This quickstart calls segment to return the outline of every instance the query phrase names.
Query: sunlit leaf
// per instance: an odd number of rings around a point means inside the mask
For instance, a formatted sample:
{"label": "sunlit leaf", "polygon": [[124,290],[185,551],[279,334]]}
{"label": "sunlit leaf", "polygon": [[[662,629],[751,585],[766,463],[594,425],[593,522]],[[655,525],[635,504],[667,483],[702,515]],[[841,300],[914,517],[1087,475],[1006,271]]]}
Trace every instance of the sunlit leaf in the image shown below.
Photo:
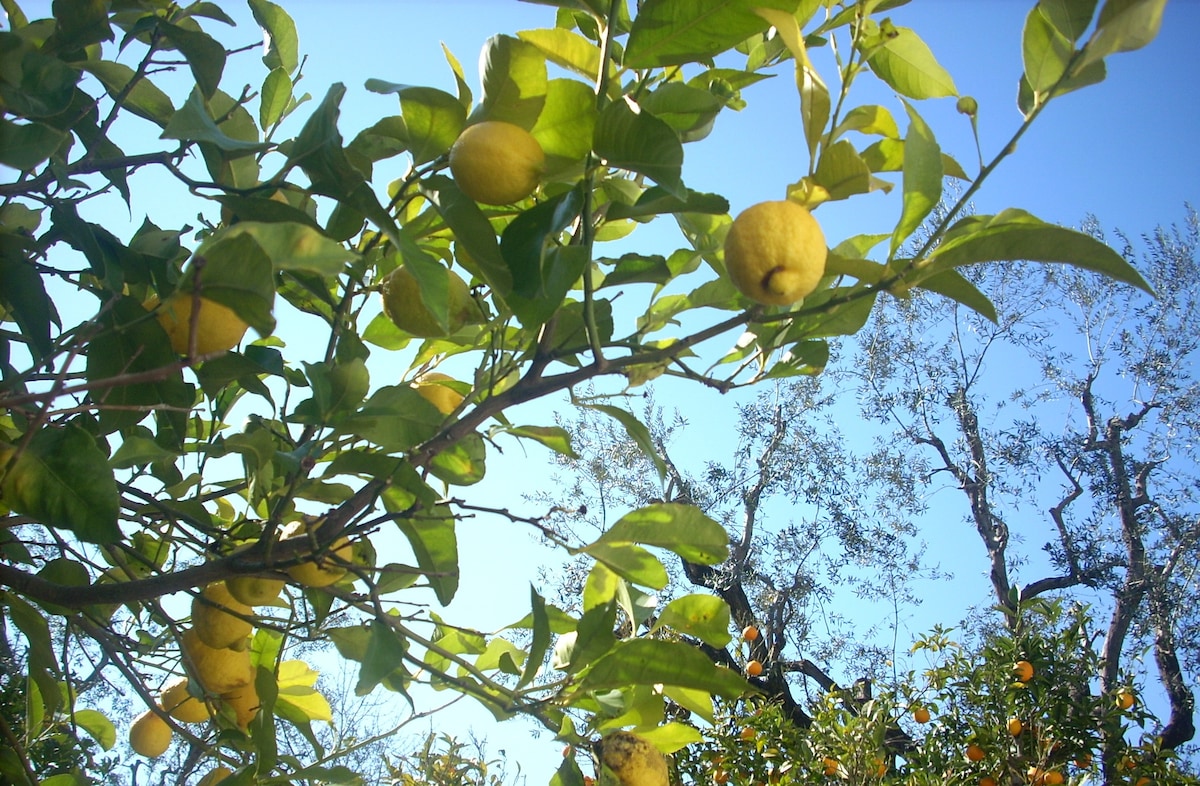
{"label": "sunlit leaf", "polygon": [[624,66],[635,69],[675,65],[710,59],[750,37],[767,29],[769,23],[754,12],[756,8],[772,8],[791,13],[796,10],[799,0],[646,0],[640,4],[626,47]]}
{"label": "sunlit leaf", "polygon": [[545,57],[538,48],[517,38],[505,35],[496,35],[487,40],[482,53],[480,64],[483,92],[480,103],[470,121],[489,120],[505,121],[527,129],[532,128],[546,103],[548,77]]}
{"label": "sunlit leaf", "polygon": [[685,635],[694,637],[713,647],[723,648],[731,642],[730,625],[730,611],[727,602],[714,595],[693,593],[674,599],[661,611],[655,622],[655,627],[668,627]]}
{"label": "sunlit leaf", "polygon": [[716,564],[728,558],[728,534],[723,527],[694,506],[676,503],[658,503],[630,512],[620,519],[598,539],[595,543],[637,543],[656,546],[670,550],[689,562],[708,565]]}
{"label": "sunlit leaf", "polygon": [[891,248],[892,255],[911,236],[938,203],[942,195],[943,173],[941,152],[931,130],[914,108],[906,102],[905,107],[909,116],[909,126],[904,145],[903,178],[903,205],[901,218],[893,234]]}
{"label": "sunlit leaf", "polygon": [[922,39],[911,28],[891,26],[880,44],[870,52],[867,61],[869,66],[876,75],[903,96],[917,100],[957,95],[957,91],[952,77],[937,61],[932,52]]}
{"label": "sunlit leaf", "polygon": [[683,156],[682,146],[674,130],[663,121],[646,112],[642,112],[625,101],[614,101],[602,112],[595,130],[594,149],[609,165],[648,176],[675,197],[682,199],[687,195],[681,179]]}
{"label": "sunlit leaf", "polygon": [[1144,47],[1156,37],[1161,26],[1166,0],[1105,0],[1100,12],[1095,30],[1084,48],[1084,55],[1077,69],[1081,69],[1112,54],[1131,51]]}
{"label": "sunlit leaf", "polygon": [[738,673],[715,664],[702,652],[694,646],[678,642],[639,638],[618,643],[609,654],[597,661],[580,679],[577,691],[583,693],[641,685],[653,686],[658,684],[698,689],[731,699],[754,693],[755,689]]}

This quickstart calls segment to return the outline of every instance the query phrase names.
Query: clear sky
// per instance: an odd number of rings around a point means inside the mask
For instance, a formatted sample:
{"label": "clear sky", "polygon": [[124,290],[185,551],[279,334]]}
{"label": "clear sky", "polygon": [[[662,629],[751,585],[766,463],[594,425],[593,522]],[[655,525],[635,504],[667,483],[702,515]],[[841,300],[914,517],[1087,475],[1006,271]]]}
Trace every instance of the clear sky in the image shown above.
{"label": "clear sky", "polygon": [[[1200,1],[1170,0],[1162,33],[1146,50],[1110,57],[1106,82],[1055,101],[975,201],[976,213],[990,213],[1014,205],[1049,221],[1076,226],[1087,213],[1095,214],[1105,226],[1137,235],[1182,218],[1182,203],[1196,199],[1200,164],[1194,148],[1200,113],[1194,86],[1200,60],[1194,37],[1200,28]],[[553,25],[553,8],[503,0],[281,0],[298,25],[301,53],[309,56],[302,87],[319,100],[334,81],[348,85],[340,126],[345,140],[380,117],[398,112],[395,97],[367,92],[362,85],[369,78],[455,89],[441,49],[443,43],[460,59],[478,96],[476,64],[481,46],[490,35]],[[915,28],[956,81],[959,91],[978,99],[980,132],[985,160],[1004,145],[1021,122],[1014,100],[1021,67],[1021,28],[1033,0],[917,0],[891,13],[896,24]],[[709,139],[687,147],[683,178],[690,188],[727,195],[735,211],[760,200],[782,198],[787,185],[808,171],[802,148],[797,96],[789,64],[774,78],[744,91],[749,107],[739,113],[724,113]],[[455,620],[496,626],[524,614],[536,551],[513,547],[518,538],[496,520],[463,523],[464,585],[454,605]],[[527,746],[528,726],[512,723],[492,728],[481,713],[433,723],[439,731],[465,734],[467,723],[491,740],[491,749],[522,747],[521,765],[533,784],[543,783],[558,762],[559,744]],[[857,197],[848,204],[824,206],[818,212],[831,245],[852,234],[890,231],[900,213],[899,195]],[[690,455],[723,459],[729,443],[712,437],[733,424],[735,399],[692,387],[676,397],[685,414],[704,417],[705,429],[684,441]],[[510,450],[502,461],[492,460],[486,481],[469,492],[472,500],[519,509],[523,503],[515,491],[541,475],[542,456]],[[919,108],[944,149],[973,174],[977,158],[966,119],[955,113],[953,98],[919,103]],[[194,219],[196,204],[165,204],[151,194],[133,205],[133,227],[146,215],[163,227]],[[260,84],[263,72],[256,54],[231,59],[225,82],[228,93],[245,82]],[[634,235],[642,251],[669,252],[680,242],[669,220]],[[233,36],[206,22],[224,41],[250,43],[259,36],[244,5],[224,0],[219,4],[240,21]],[[864,96],[890,106],[899,120],[904,114],[893,95],[867,91]],[[31,18],[48,14],[49,2],[23,4]],[[547,423],[545,407],[533,409],[527,420]]]}

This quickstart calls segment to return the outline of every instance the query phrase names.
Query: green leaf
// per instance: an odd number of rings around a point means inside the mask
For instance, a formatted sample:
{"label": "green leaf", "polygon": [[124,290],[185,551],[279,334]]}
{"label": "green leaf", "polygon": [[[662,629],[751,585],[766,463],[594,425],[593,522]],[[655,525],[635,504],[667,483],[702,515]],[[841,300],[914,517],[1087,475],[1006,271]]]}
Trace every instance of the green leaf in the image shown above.
{"label": "green leaf", "polygon": [[600,62],[600,50],[598,46],[575,31],[559,27],[554,28],[527,30],[516,33],[519,39],[536,47],[544,57],[559,66],[567,69],[590,80],[595,80],[599,74]]}
{"label": "green leaf", "polygon": [[407,644],[390,625],[383,621],[376,619],[371,622],[370,631],[355,692],[359,696],[364,696],[370,693],[377,685],[403,669],[404,658],[407,651]]}
{"label": "green leaf", "polygon": [[247,0],[255,20],[265,32],[267,37],[264,46],[263,62],[270,69],[282,68],[287,74],[293,73],[299,64],[298,47],[298,37],[294,21],[280,6],[267,0]]}
{"label": "green leaf", "polygon": [[715,118],[724,106],[723,102],[707,90],[680,82],[667,82],[638,99],[639,106],[665,122],[686,142],[702,139],[711,131]]}
{"label": "green leaf", "polygon": [[396,525],[408,540],[421,570],[425,573],[440,603],[445,606],[453,599],[459,584],[459,568],[455,518],[445,506],[436,506],[428,511],[418,510],[411,515],[396,518]]}
{"label": "green leaf", "polygon": [[641,3],[629,35],[624,58],[624,67],[638,69],[677,65],[708,60],[768,28],[768,22],[754,11],[758,8],[772,8],[792,14],[796,9],[799,0],[646,0]]}
{"label": "green leaf", "polygon": [[246,155],[266,149],[268,145],[260,142],[237,139],[224,133],[218,126],[210,113],[203,95],[198,88],[193,90],[185,104],[174,112],[162,133],[162,138],[190,141],[206,142],[225,152],[240,155]]}
{"label": "green leaf", "polygon": [[801,101],[801,115],[810,158],[815,156],[831,112],[831,100],[829,91],[810,60],[798,20],[794,14],[766,8],[755,8],[756,12],[774,26],[795,60],[795,78]]}
{"label": "green leaf", "polygon": [[485,43],[480,62],[483,92],[480,104],[472,115],[471,121],[488,120],[505,121],[526,129],[532,128],[541,112],[546,100],[548,78],[545,58],[538,48],[517,38],[505,35],[495,35]]}
{"label": "green leaf", "polygon": [[562,455],[571,458],[579,458],[571,446],[571,433],[560,427],[520,426],[503,428],[502,433],[507,433],[517,437],[534,440]]}
{"label": "green leaf", "polygon": [[428,467],[433,475],[447,484],[462,486],[472,485],[482,480],[486,472],[486,445],[483,439],[478,433],[472,432],[435,456]]}
{"label": "green leaf", "polygon": [[1161,26],[1166,0],[1106,0],[1100,12],[1096,28],[1083,50],[1084,54],[1077,71],[1111,54],[1131,51],[1144,47],[1156,37]]}
{"label": "green leaf", "polygon": [[617,640],[614,632],[616,625],[617,605],[614,600],[589,607],[580,619],[572,635],[562,636],[562,649],[556,648],[556,655],[560,656],[560,663],[555,667],[568,673],[576,673],[589,665],[610,650]]}
{"label": "green leaf", "polygon": [[5,503],[14,511],[54,528],[70,530],[82,540],[91,543],[113,543],[121,540],[122,534],[117,524],[119,501],[115,479],[106,457],[90,434],[79,426],[73,424],[63,427],[45,427],[37,432],[10,468],[1,485]]}
{"label": "green leaf", "polygon": [[573,189],[522,212],[505,228],[500,244],[501,253],[510,273],[513,287],[506,300],[526,328],[534,328],[549,320],[582,274],[587,261],[586,254],[577,254],[578,247],[562,247],[558,245],[560,235],[578,216],[583,203],[583,195],[581,189]]}
{"label": "green leaf", "polygon": [[1099,0],[1039,0],[1038,7],[1053,27],[1072,43],[1079,40],[1090,24]]}
{"label": "green leaf", "polygon": [[638,446],[646,457],[652,461],[658,473],[660,480],[665,479],[667,470],[666,465],[656,449],[649,431],[644,424],[628,411],[609,405],[583,403],[580,405],[601,412],[617,420],[625,429],[627,434]]}
{"label": "green leaf", "polygon": [[942,195],[943,173],[941,151],[930,129],[912,106],[905,101],[905,107],[909,116],[909,126],[904,146],[903,181],[903,206],[901,218],[893,234],[891,248],[892,256],[921,224],[937,204]]}
{"label": "green leaf", "polygon": [[554,79],[549,82],[546,97],[546,103],[531,132],[542,148],[547,158],[545,175],[552,176],[556,173],[578,166],[592,148],[594,132],[598,116],[595,95],[589,87],[581,82],[565,79]]}
{"label": "green leaf", "polygon": [[602,112],[595,128],[594,150],[610,166],[624,169],[650,177],[673,196],[682,199],[687,196],[681,178],[683,150],[675,131],[663,121],[646,112],[637,111],[625,101],[614,101]]}
{"label": "green leaf", "polygon": [[630,512],[620,519],[595,542],[599,544],[636,543],[656,546],[670,550],[689,562],[706,565],[718,564],[728,558],[728,535],[721,525],[704,514],[695,506],[676,503],[658,503]]}
{"label": "green leaf", "polygon": [[919,284],[920,288],[935,292],[951,299],[971,309],[995,323],[999,319],[994,306],[984,293],[956,270],[951,269],[924,279]]}
{"label": "green leaf", "polygon": [[607,567],[615,574],[633,583],[654,589],[662,589],[668,583],[668,575],[661,561],[646,549],[631,543],[602,543],[598,542],[572,553],[586,553]]}
{"label": "green leaf", "polygon": [[226,61],[225,47],[206,33],[175,25],[160,19],[157,28],[164,37],[167,44],[181,52],[187,61],[199,92],[207,99],[212,98],[218,88]]}
{"label": "green leaf", "polygon": [[38,122],[17,124],[0,117],[0,164],[22,171],[30,171],[47,159],[70,137],[64,132]]}
{"label": "green leaf", "polygon": [[74,723],[83,729],[106,751],[111,750],[116,742],[116,729],[113,723],[101,712],[90,709],[81,709],[75,711],[72,716]]}
{"label": "green leaf", "polygon": [[51,5],[57,26],[52,40],[60,51],[71,51],[114,39],[107,12],[107,4],[98,0],[55,0]]}
{"label": "green leaf", "polygon": [[1034,93],[1042,93],[1055,85],[1065,72],[1068,62],[1074,51],[1072,42],[1056,28],[1046,14],[1043,6],[1040,4],[1032,9],[1026,19],[1023,35],[1023,52],[1024,76]]}
{"label": "green leaf", "polygon": [[600,691],[625,689],[631,686],[677,686],[701,690],[730,699],[735,699],[755,692],[755,688],[736,672],[716,665],[702,652],[694,646],[678,642],[640,638],[620,642],[606,655],[587,670],[577,685],[577,693],[583,695]]}
{"label": "green leaf", "polygon": [[100,405],[98,414],[101,433],[108,433],[127,428],[143,420],[154,407],[168,407],[189,410],[195,402],[195,389],[184,381],[182,369],[162,373],[160,379],[125,385],[106,382],[125,374],[151,372],[174,363],[177,357],[162,327],[135,298],[123,297],[115,301],[111,309],[99,316],[97,326],[99,331],[89,346],[86,368],[87,380],[96,387],[91,399]]}
{"label": "green leaf", "polygon": [[898,126],[890,112],[884,107],[877,105],[863,105],[854,108],[848,112],[833,132],[833,137],[837,138],[849,131],[855,131],[865,134],[871,134],[891,138],[899,138]]}
{"label": "green leaf", "polygon": [[32,354],[39,358],[50,352],[53,346],[51,339],[51,324],[59,321],[52,302],[46,291],[42,277],[29,259],[30,250],[26,238],[3,231],[0,235],[0,302],[7,306],[10,316],[17,324]]}
{"label": "green leaf", "polygon": [[547,608],[544,598],[530,585],[532,632],[529,653],[523,672],[517,685],[518,689],[530,684],[537,674],[542,665],[551,640],[551,631]]}
{"label": "green leaf", "polygon": [[143,75],[129,87],[136,74],[130,67],[122,63],[110,61],[91,61],[80,63],[78,67],[97,77],[114,99],[121,93],[127,90],[122,106],[137,115],[165,128],[175,111],[174,107],[169,96]]}
{"label": "green leaf", "polygon": [[849,141],[841,140],[826,147],[822,150],[813,178],[814,182],[826,189],[833,200],[845,199],[855,194],[868,193],[871,189],[871,170]]}
{"label": "green leaf", "polygon": [[264,129],[268,129],[279,121],[291,104],[293,95],[293,83],[287,71],[282,68],[275,68],[268,72],[264,80],[261,92],[259,112],[259,124]]}
{"label": "green leaf", "polygon": [[203,296],[233,309],[239,317],[264,337],[274,332],[275,322],[272,312],[275,294],[274,269],[270,258],[251,233],[231,231],[235,228],[212,236],[197,249],[194,258],[204,260],[197,282],[193,283],[192,268],[185,269],[182,291],[189,292],[199,289]]}
{"label": "green leaf", "polygon": [[224,231],[223,237],[230,238],[246,235],[253,239],[269,260],[274,270],[292,270],[309,272],[322,276],[335,276],[341,273],[345,264],[359,258],[357,253],[330,239],[314,227],[290,221],[265,223],[252,221],[241,221]]}
{"label": "green leaf", "polygon": [[683,634],[694,637],[713,647],[724,648],[730,643],[732,637],[729,631],[730,623],[730,610],[728,604],[722,599],[712,595],[700,594],[690,594],[673,600],[664,608],[655,621],[655,628],[668,627]]}
{"label": "green leaf", "polygon": [[412,387],[405,386],[385,386],[374,392],[357,412],[342,420],[337,430],[338,434],[352,435],[371,441],[390,453],[407,450],[433,436],[441,424],[444,416]]}
{"label": "green leaf", "polygon": [[471,272],[479,276],[503,299],[512,291],[513,285],[512,275],[500,252],[495,232],[487,218],[475,202],[462,194],[452,179],[441,175],[425,178],[420,185],[421,193],[435,208],[455,236],[455,241],[464,247],[474,266]]}
{"label": "green leaf", "polygon": [[412,154],[414,166],[427,163],[448,152],[466,124],[466,110],[455,96],[434,88],[393,84],[370,78],[366,83],[367,89],[380,94],[394,93],[398,96],[401,108],[400,122],[389,127],[404,148]]}
{"label": "green leaf", "polygon": [[120,445],[111,458],[110,463],[114,469],[127,469],[137,466],[144,466],[159,461],[169,461],[174,459],[177,454],[165,448],[153,439],[136,435],[128,435],[123,438]]}
{"label": "green leaf", "polygon": [[332,722],[332,710],[328,700],[314,688],[319,673],[302,660],[285,660],[280,663],[277,676],[276,710],[284,703],[299,712],[306,720]]}
{"label": "green leaf", "polygon": [[659,187],[652,187],[645,190],[633,205],[615,201],[609,204],[606,216],[610,219],[641,218],[670,213],[706,213],[716,215],[728,214],[730,208],[728,200],[721,195],[687,190],[683,198],[678,197]]}
{"label": "green leaf", "polygon": [[916,284],[921,284],[930,276],[955,267],[985,262],[1028,260],[1049,263],[1063,263],[1094,271],[1153,293],[1148,283],[1121,255],[1104,243],[1084,233],[1047,223],[1021,210],[1009,209],[995,215],[978,215],[961,220],[950,229],[941,245],[922,263],[918,263]]}
{"label": "green leaf", "polygon": [[879,45],[871,51],[867,59],[869,67],[883,81],[902,95],[915,100],[957,95],[957,90],[951,76],[936,60],[931,50],[915,32],[908,28],[888,25],[888,31]]}

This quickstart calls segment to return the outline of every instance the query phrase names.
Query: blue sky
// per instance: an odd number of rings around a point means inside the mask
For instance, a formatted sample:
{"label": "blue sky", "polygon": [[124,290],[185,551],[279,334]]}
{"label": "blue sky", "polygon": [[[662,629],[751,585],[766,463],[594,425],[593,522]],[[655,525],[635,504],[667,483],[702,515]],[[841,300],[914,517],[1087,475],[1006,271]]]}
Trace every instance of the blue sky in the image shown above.
{"label": "blue sky", "polygon": [[[1095,214],[1105,227],[1137,235],[1180,219],[1184,202],[1195,199],[1200,168],[1193,148],[1200,110],[1193,88],[1200,60],[1194,41],[1200,22],[1200,2],[1170,0],[1162,33],[1147,49],[1110,58],[1107,81],[1055,101],[975,200],[976,212],[989,213],[1017,205],[1048,221],[1076,226],[1087,213]],[[362,85],[368,78],[453,89],[453,78],[441,52],[443,43],[460,59],[478,94],[476,64],[481,46],[490,35],[553,25],[554,9],[510,0],[320,0],[282,0],[299,29],[301,52],[309,56],[302,87],[319,100],[333,81],[348,85],[340,126],[346,140],[379,117],[397,112],[395,97],[367,92]],[[960,92],[978,99],[980,132],[985,159],[1004,146],[1021,121],[1014,102],[1021,66],[1020,33],[1032,0],[916,0],[892,13],[896,24],[915,28],[955,79]],[[722,115],[711,137],[687,148],[683,178],[690,188],[727,195],[735,211],[760,200],[782,198],[787,185],[807,171],[799,126],[798,101],[789,65],[775,78],[745,90],[748,109]],[[544,558],[499,521],[475,520],[462,524],[464,585],[452,611],[456,620],[492,628],[518,617],[526,611],[533,564]],[[733,425],[735,397],[672,386],[661,396],[706,424],[680,446],[691,456],[721,458],[728,454],[729,441],[714,437]],[[900,213],[899,195],[874,194],[818,210],[831,246],[852,234],[890,231]],[[520,490],[544,474],[544,456],[514,448],[490,464],[488,478],[468,495],[473,501],[522,509]],[[943,147],[972,174],[976,155],[967,120],[955,112],[952,98],[919,103],[918,107]],[[528,745],[528,727],[518,723],[492,727],[482,711],[435,723],[439,730],[464,733],[468,724],[491,739],[490,750]],[[108,226],[129,220],[135,228],[146,214],[163,227],[194,219],[196,203],[166,204],[152,194],[136,202],[132,214],[106,216]],[[640,250],[667,253],[683,241],[666,219],[632,236]],[[559,745],[546,742],[520,758],[531,783],[541,783],[557,763]],[[244,54],[230,61],[226,89],[231,92],[244,81],[258,85],[263,73],[256,54]],[[259,35],[243,5],[221,2],[240,24],[233,36],[211,23],[210,28],[227,42],[252,43]],[[888,92],[866,90],[857,98],[887,104],[899,119],[904,111]],[[550,412],[544,404],[523,412],[528,422],[549,423]],[[49,2],[25,5],[30,17],[48,14]]]}

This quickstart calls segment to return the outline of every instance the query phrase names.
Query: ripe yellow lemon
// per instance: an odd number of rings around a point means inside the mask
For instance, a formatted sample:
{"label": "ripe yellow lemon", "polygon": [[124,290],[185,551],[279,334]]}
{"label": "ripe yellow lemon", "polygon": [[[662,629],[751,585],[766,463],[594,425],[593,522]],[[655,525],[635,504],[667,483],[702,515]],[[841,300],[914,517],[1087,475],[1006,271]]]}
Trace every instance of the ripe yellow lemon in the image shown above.
{"label": "ripe yellow lemon", "polygon": [[1015,717],[1008,719],[1007,725],[1007,729],[1011,736],[1015,737],[1020,735],[1024,727],[1022,721]]}
{"label": "ripe yellow lemon", "polygon": [[452,377],[438,372],[429,372],[420,376],[412,383],[412,387],[443,414],[448,415],[456,409],[461,404],[465,397],[452,387],[440,383],[450,381],[454,381]]}
{"label": "ripe yellow lemon", "polygon": [[[336,541],[330,549],[311,561],[298,564],[287,569],[287,573],[295,581],[305,586],[317,588],[331,585],[344,576],[347,570],[341,564],[351,560],[353,548],[348,539],[343,537]],[[310,522],[306,520],[296,520],[285,525],[280,532],[281,539],[300,538],[308,539],[307,533],[317,522]]]}
{"label": "ripe yellow lemon", "polygon": [[505,205],[524,199],[536,190],[545,165],[544,152],[537,140],[525,129],[510,123],[498,121],[485,121],[466,127],[450,149],[449,166],[455,181],[462,192],[475,201],[491,205]]}
{"label": "ripe yellow lemon", "polygon": [[285,580],[253,576],[234,576],[226,580],[225,584],[230,594],[238,601],[248,606],[254,606],[270,604],[278,598],[285,584]]}
{"label": "ripe yellow lemon", "polygon": [[173,734],[172,730],[165,720],[152,711],[148,710],[137,717],[132,724],[129,731],[129,739],[130,745],[135,752],[148,758],[154,758],[162,755],[169,748]]}
{"label": "ripe yellow lemon", "polygon": [[221,581],[208,584],[197,598],[193,598],[191,607],[192,625],[201,641],[211,647],[219,648],[244,646],[247,638],[252,631],[252,624],[238,615],[248,616],[253,615],[253,610],[250,606],[239,601],[231,594],[225,583]]}
{"label": "ripe yellow lemon", "polygon": [[[236,346],[242,339],[249,326],[230,308],[201,296],[196,328],[196,354],[203,355],[226,351]],[[181,292],[174,295],[157,311],[156,318],[167,334],[175,352],[182,354],[188,353],[191,319],[194,298],[192,293]],[[153,307],[158,304],[152,301],[147,306]]]}
{"label": "ripe yellow lemon", "polygon": [[246,730],[259,709],[260,701],[254,682],[252,681],[221,696],[221,706],[232,709],[237,726],[241,729]]}
{"label": "ripe yellow lemon", "polygon": [[211,770],[198,782],[197,786],[216,786],[233,774],[229,768],[222,765],[219,765]]}
{"label": "ripe yellow lemon", "polygon": [[668,764],[662,753],[647,739],[631,732],[617,731],[603,737],[596,745],[602,764],[611,770],[623,786],[669,786]]}
{"label": "ripe yellow lemon", "polygon": [[767,201],[749,207],[734,220],[725,239],[725,264],[733,284],[748,298],[767,305],[788,306],[813,293],[824,274],[827,254],[824,236],[819,224],[807,209],[791,201]]}
{"label": "ripe yellow lemon", "polygon": [[480,312],[465,281],[452,271],[448,271],[449,296],[448,311],[448,331],[442,328],[421,298],[419,283],[407,267],[401,266],[384,278],[381,284],[382,305],[384,313],[399,329],[418,337],[443,337],[457,331],[467,324],[479,321]]}
{"label": "ripe yellow lemon", "polygon": [[250,682],[253,676],[253,670],[248,649],[213,648],[204,643],[193,628],[189,628],[183,634],[180,641],[181,651],[186,664],[204,692],[211,695],[222,695]]}
{"label": "ripe yellow lemon", "polygon": [[210,712],[206,703],[191,695],[188,690],[188,681],[187,677],[181,677],[168,684],[161,693],[159,699],[159,705],[173,718],[184,723],[201,723],[207,721],[210,717]]}

